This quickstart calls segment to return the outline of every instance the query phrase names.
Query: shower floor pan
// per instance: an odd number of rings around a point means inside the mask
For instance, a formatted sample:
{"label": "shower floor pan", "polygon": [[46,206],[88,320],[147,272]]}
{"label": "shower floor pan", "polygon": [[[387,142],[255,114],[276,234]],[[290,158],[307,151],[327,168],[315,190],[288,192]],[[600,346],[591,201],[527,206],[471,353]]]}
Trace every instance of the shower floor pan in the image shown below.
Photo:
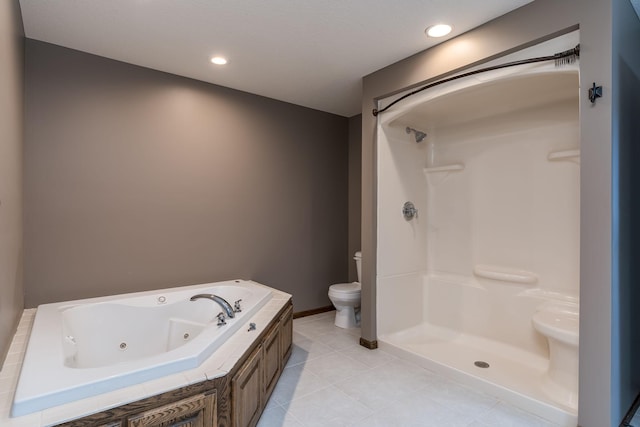
{"label": "shower floor pan", "polygon": [[[473,387],[564,427],[575,427],[577,423],[577,409],[559,405],[546,396],[541,389],[541,379],[548,365],[548,360],[530,353],[499,342],[446,329],[424,323],[409,329],[379,337],[378,341],[380,348],[399,357]],[[489,364],[488,368],[479,367],[485,363]]]}

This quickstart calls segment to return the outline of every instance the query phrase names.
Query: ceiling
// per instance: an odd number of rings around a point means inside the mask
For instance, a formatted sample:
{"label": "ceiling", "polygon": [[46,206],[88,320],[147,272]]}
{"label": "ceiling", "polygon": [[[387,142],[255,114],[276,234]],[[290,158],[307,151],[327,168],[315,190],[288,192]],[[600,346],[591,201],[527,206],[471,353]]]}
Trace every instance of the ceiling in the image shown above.
{"label": "ceiling", "polygon": [[[361,77],[469,30],[532,1],[526,0],[257,0],[20,0],[26,36],[35,39],[121,61],[200,80],[348,117],[358,114],[361,109]],[[425,27],[442,22],[454,25],[453,33],[442,39],[429,39],[424,34]],[[225,56],[229,62],[223,66],[215,66],[208,61],[214,55]]]}

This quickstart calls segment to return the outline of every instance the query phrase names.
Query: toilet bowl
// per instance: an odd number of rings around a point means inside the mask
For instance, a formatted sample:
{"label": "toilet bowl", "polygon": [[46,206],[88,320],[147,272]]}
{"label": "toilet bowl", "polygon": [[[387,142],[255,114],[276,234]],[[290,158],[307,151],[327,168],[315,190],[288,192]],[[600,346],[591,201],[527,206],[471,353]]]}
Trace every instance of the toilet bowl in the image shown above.
{"label": "toilet bowl", "polygon": [[541,306],[533,316],[532,321],[534,328],[547,338],[549,346],[549,366],[542,380],[542,387],[544,392],[555,401],[571,408],[577,409],[578,401],[578,356],[579,334],[579,313],[577,304],[569,303],[556,303]]}
{"label": "toilet bowl", "polygon": [[335,325],[342,328],[352,328],[360,326],[360,311],[361,289],[360,279],[361,271],[361,252],[357,251],[354,257],[357,269],[358,282],[333,284],[329,287],[328,296],[332,303],[336,309]]}

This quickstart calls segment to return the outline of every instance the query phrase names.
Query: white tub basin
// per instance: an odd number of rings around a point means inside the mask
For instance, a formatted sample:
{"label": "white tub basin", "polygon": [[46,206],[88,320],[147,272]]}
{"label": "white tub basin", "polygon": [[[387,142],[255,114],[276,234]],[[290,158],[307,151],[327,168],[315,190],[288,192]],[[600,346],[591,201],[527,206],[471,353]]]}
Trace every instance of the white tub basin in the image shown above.
{"label": "white tub basin", "polygon": [[[20,416],[47,408],[197,367],[271,298],[271,290],[255,282],[238,280],[58,303],[39,305],[30,337],[12,407],[12,416]],[[190,296],[203,293],[219,295],[231,304],[241,299],[242,310],[224,326],[218,326],[216,315],[223,310],[216,302],[205,298],[190,302]]]}

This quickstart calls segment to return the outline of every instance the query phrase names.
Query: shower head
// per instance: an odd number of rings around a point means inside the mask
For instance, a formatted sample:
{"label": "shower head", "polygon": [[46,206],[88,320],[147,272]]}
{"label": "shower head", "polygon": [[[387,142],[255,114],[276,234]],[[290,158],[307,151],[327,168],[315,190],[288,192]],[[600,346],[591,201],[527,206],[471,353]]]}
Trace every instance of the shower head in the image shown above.
{"label": "shower head", "polygon": [[408,135],[412,132],[414,133],[416,143],[418,143],[422,142],[427,135],[426,133],[410,127],[406,127],[405,130]]}

